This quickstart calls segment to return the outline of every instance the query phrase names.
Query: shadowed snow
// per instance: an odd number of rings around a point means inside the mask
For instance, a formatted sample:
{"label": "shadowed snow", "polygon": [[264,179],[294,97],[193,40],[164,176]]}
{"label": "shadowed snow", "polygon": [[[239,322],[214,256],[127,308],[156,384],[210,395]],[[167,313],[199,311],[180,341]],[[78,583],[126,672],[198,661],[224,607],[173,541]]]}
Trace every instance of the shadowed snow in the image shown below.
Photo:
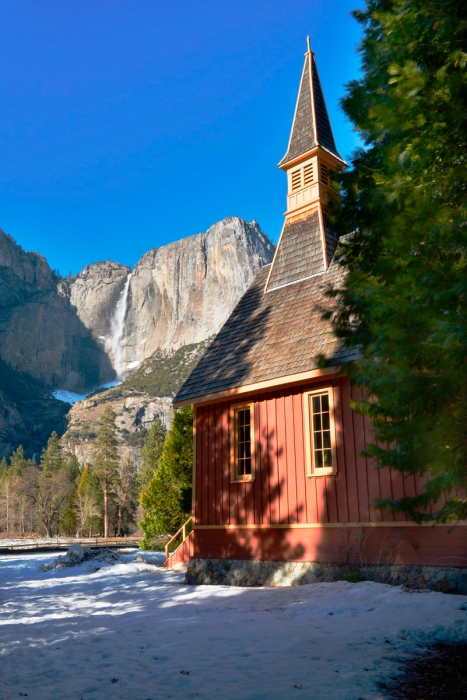
{"label": "shadowed snow", "polygon": [[56,554],[0,556],[0,697],[5,700],[27,693],[32,700],[99,699],[146,700],[194,698],[281,700],[292,698],[321,698],[341,700],[375,700],[386,697],[376,683],[389,683],[388,676],[397,673],[397,661],[419,645],[439,639],[465,639],[467,635],[467,610],[459,610],[467,598],[431,592],[407,593],[398,588],[367,582],[353,584],[345,582],[315,584],[293,588],[262,588],[193,587],[183,585],[184,574],[162,570],[163,553],[137,554],[136,550],[120,556],[116,563],[88,561],[68,569],[39,572],[39,565],[53,562]]}

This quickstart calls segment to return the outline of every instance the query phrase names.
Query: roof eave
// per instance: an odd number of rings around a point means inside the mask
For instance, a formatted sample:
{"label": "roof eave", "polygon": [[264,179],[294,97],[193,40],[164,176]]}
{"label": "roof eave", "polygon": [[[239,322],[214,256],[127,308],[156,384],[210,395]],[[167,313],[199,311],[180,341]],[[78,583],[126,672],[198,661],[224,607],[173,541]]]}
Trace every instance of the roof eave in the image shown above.
{"label": "roof eave", "polygon": [[220,401],[221,399],[232,398],[242,395],[260,392],[279,386],[290,386],[321,377],[340,374],[342,365],[338,364],[323,368],[318,368],[297,374],[291,375],[287,375],[264,381],[242,386],[235,387],[216,392],[195,396],[187,397],[181,400],[174,399],[173,404],[174,408],[179,408],[185,405],[195,405]]}

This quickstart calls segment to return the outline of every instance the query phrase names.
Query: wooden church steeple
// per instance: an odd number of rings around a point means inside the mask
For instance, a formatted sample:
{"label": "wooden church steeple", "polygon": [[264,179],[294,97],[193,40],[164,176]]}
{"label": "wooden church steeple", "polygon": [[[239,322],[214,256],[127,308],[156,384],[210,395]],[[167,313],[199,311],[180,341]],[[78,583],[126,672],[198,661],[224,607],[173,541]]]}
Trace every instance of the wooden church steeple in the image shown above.
{"label": "wooden church steeple", "polygon": [[286,218],[266,285],[265,292],[295,282],[326,271],[338,242],[327,224],[326,205],[331,192],[329,170],[337,171],[347,165],[337,150],[318,72],[315,56],[307,36],[307,48],[287,152],[278,166],[287,173],[288,188]]}

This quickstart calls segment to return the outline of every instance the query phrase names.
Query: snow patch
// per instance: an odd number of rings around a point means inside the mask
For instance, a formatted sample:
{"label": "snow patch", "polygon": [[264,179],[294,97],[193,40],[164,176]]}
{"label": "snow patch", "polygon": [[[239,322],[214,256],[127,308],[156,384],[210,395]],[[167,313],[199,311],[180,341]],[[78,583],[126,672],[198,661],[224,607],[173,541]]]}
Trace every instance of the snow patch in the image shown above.
{"label": "snow patch", "polygon": [[[79,394],[72,392],[64,390],[58,390],[53,392],[53,396],[57,399],[61,401],[66,402],[72,405],[77,402],[85,399],[96,390],[85,394]],[[99,386],[97,390],[102,389],[112,388],[121,384],[121,380],[117,379],[103,384]]]}
{"label": "snow patch", "polygon": [[139,366],[140,365],[140,361],[136,360],[135,361],[129,362],[126,366],[126,371],[133,369]]}
{"label": "snow patch", "polygon": [[467,639],[467,610],[458,608],[467,602],[467,597],[431,592],[404,592],[399,588],[371,582],[351,583],[341,581],[288,588],[238,588],[184,585],[184,574],[169,572],[148,562],[161,553],[133,552],[118,555],[111,567],[94,560],[62,569],[38,570],[38,563],[50,563],[56,558],[48,554],[0,555],[0,622],[1,698],[26,696],[40,700],[62,700],[66,698],[111,698],[115,700],[175,699],[198,698],[269,700],[321,698],[328,700],[384,700],[383,684],[391,685],[390,676],[399,674],[400,660],[438,640],[458,641]]}
{"label": "snow patch", "polygon": [[79,401],[85,399],[88,394],[83,394],[83,395],[68,391],[62,390],[58,390],[53,392],[53,396],[57,399],[64,402],[68,403],[72,405]]}

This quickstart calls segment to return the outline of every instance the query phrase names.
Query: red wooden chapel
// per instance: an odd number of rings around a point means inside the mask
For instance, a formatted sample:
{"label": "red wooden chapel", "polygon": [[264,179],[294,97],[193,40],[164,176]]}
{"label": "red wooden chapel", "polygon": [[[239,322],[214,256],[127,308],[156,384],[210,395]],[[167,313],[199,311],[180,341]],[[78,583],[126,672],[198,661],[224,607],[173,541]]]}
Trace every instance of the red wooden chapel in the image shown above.
{"label": "red wooden chapel", "polygon": [[[372,438],[371,425],[349,407],[350,401],[362,398],[360,390],[352,388],[341,366],[356,356],[355,352],[343,349],[322,312],[334,302],[324,294],[330,284],[337,285],[343,273],[335,259],[337,240],[327,223],[326,205],[331,191],[328,170],[336,171],[346,165],[337,151],[314,56],[308,45],[287,152],[279,166],[287,175],[288,192],[285,222],[272,264],[262,269],[175,398],[174,406],[195,405],[193,532],[178,554],[179,558],[313,562],[336,562],[349,556],[350,551],[366,557],[367,562],[435,566],[467,566],[467,546],[464,528],[418,526],[401,516],[379,511],[373,506],[376,497],[398,498],[416,493],[417,484],[413,477],[406,478],[388,469],[377,470],[360,453]],[[325,370],[318,366],[318,355],[328,358]]]}

